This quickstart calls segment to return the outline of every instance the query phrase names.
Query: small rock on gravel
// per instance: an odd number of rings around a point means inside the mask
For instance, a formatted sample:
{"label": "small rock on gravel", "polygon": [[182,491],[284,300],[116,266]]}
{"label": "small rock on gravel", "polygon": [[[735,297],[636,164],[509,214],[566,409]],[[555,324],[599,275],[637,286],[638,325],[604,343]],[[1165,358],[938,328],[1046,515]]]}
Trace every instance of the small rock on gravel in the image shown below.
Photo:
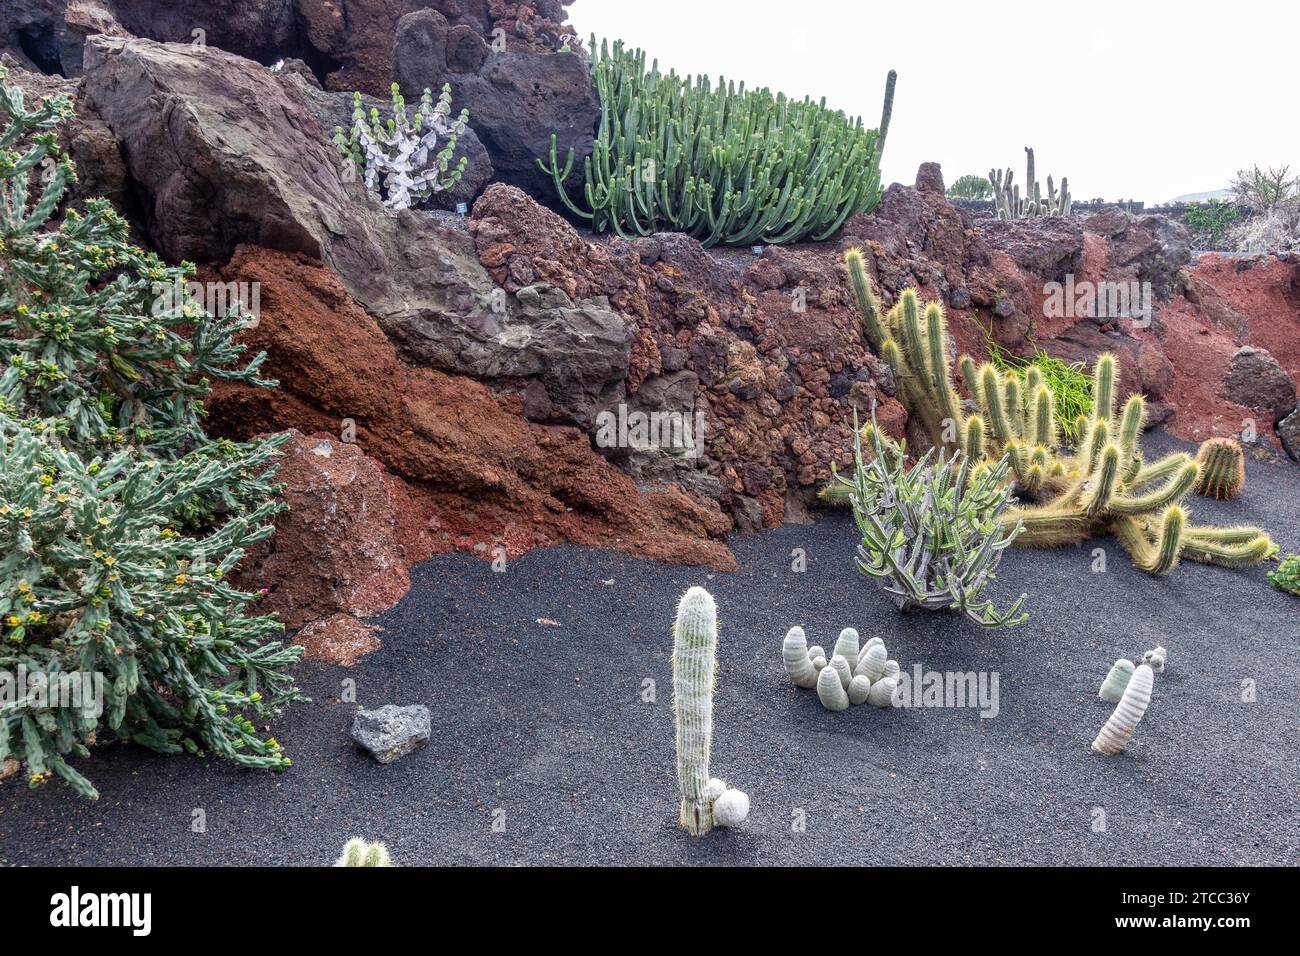
{"label": "small rock on gravel", "polygon": [[422,705],[399,706],[390,704],[373,710],[361,710],[356,714],[351,733],[352,738],[381,763],[387,764],[411,753],[429,742],[431,735],[431,721],[429,709]]}

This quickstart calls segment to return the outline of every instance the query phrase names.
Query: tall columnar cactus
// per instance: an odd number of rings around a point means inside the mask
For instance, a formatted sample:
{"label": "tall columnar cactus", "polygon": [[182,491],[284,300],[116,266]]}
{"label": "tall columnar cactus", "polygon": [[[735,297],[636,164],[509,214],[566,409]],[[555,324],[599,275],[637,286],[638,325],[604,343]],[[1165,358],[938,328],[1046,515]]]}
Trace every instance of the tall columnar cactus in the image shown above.
{"label": "tall columnar cactus", "polygon": [[1202,495],[1221,500],[1233,499],[1239,494],[1245,482],[1244,453],[1240,444],[1232,438],[1214,437],[1203,442],[1198,451],[1196,458],[1200,471],[1196,489]]}
{"label": "tall columnar cactus", "polygon": [[597,233],[612,229],[622,237],[665,231],[687,232],[709,246],[716,244],[788,243],[807,237],[822,240],[835,233],[852,214],[873,210],[881,195],[879,164],[891,115],[896,73],[889,73],[880,127],[877,131],[809,99],[794,101],[765,89],[748,91],[740,84],[661,72],[656,61],[647,69],[645,52],[626,49],[622,42],[597,44],[592,36],[591,74],[601,102],[601,120],[591,156],[585,160],[583,196],[575,203],[565,185],[574,169],[574,150],[561,164],[555,135],[547,159],[538,159],[538,168],[552,177],[560,200]]}
{"label": "tall columnar cactus", "polygon": [[378,842],[371,843],[359,838],[354,838],[349,840],[345,846],[342,854],[333,866],[338,867],[394,867],[389,852],[384,844]]}
{"label": "tall columnar cactus", "polygon": [[[1081,440],[1072,450],[1063,446],[1055,422],[1055,396],[1040,374],[1031,368],[1023,380],[965,356],[957,363],[978,412],[969,415],[960,400],[945,349],[945,314],[937,302],[923,305],[913,289],[905,289],[884,317],[859,249],[846,253],[846,262],[867,343],[892,366],[906,408],[932,444],[948,454],[960,451],[977,462],[976,477],[1005,458],[1022,504],[1005,510],[1004,521],[1024,524],[1016,546],[1043,547],[1075,545],[1094,535],[1113,534],[1141,568],[1157,575],[1171,570],[1181,558],[1236,567],[1253,564],[1272,556],[1277,548],[1265,533],[1251,526],[1220,527],[1192,525],[1181,503],[1200,478],[1200,466],[1183,452],[1146,464],[1139,443],[1146,413],[1145,399],[1133,394],[1117,412],[1119,368],[1113,355],[1099,356],[1092,376],[1092,412],[1077,423]],[[844,497],[843,482],[832,483],[825,496],[829,501]]]}
{"label": "tall columnar cactus", "polygon": [[1122,752],[1149,706],[1153,684],[1153,672],[1150,666],[1143,664],[1136,668],[1115,710],[1092,743],[1092,751],[1108,756],[1113,756]]}
{"label": "tall columnar cactus", "polygon": [[[738,791],[728,790],[723,782],[709,776],[717,641],[717,621],[715,601],[704,588],[692,587],[680,600],[674,631],[673,670],[673,695],[676,730],[677,773],[682,796],[679,822],[693,837],[709,832],[715,825],[732,826],[742,822],[748,811],[748,798]],[[728,793],[741,794],[721,801],[723,812],[715,816],[715,804]]]}
{"label": "tall columnar cactus", "polygon": [[1069,191],[1068,179],[1062,177],[1059,195],[1056,190],[1051,175],[1047,179],[1047,196],[1043,196],[1042,189],[1035,177],[1034,153],[1031,147],[1024,147],[1027,155],[1026,194],[1022,199],[1019,185],[1013,185],[1013,173],[1011,169],[990,169],[989,180],[992,185],[998,218],[1007,220],[1043,217],[1069,216],[1072,208],[1072,198]]}
{"label": "tall columnar cactus", "polygon": [[[429,88],[424,90],[418,112],[408,118],[406,103],[396,82],[392,86],[393,116],[384,123],[375,107],[367,117],[360,93],[355,94],[353,120],[349,131],[336,127],[334,141],[340,153],[363,177],[368,190],[383,199],[384,205],[393,210],[407,209],[437,193],[454,187],[461,180],[469,159],[463,156],[454,168],[451,163],[459,137],[465,134],[469,112],[463,109],[455,121],[450,120],[452,88],[446,83],[436,104]],[[435,153],[440,136],[446,137],[444,147]]]}

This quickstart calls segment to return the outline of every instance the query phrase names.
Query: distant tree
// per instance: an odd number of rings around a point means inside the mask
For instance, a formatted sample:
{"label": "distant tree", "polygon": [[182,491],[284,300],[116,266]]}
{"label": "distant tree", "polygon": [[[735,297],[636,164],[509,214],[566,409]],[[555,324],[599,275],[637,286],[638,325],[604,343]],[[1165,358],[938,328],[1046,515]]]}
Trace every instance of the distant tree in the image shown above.
{"label": "distant tree", "polygon": [[1272,213],[1280,207],[1293,204],[1300,200],[1300,177],[1292,177],[1288,166],[1262,168],[1256,165],[1249,170],[1239,170],[1230,186],[1239,202],[1260,213]]}

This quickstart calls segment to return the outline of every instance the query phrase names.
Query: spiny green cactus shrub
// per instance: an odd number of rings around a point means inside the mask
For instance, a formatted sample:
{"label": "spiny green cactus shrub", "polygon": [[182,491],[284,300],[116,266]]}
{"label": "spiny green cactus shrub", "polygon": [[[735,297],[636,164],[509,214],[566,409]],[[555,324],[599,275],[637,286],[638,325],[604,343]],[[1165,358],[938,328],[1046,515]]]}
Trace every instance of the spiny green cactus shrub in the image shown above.
{"label": "spiny green cactus shrub", "polygon": [[[445,84],[435,105],[430,88],[424,89],[419,108],[413,118],[408,118],[406,102],[395,82],[391,88],[393,115],[385,123],[376,107],[365,113],[360,92],[355,94],[352,126],[346,132],[341,126],[335,129],[334,143],[342,156],[353,164],[371,193],[381,198],[385,206],[393,210],[407,209],[437,193],[454,187],[461,179],[469,162],[464,155],[453,169],[451,163],[459,137],[465,133],[470,115],[464,108],[455,121],[450,121],[452,94],[450,84]],[[434,154],[440,136],[446,136],[444,147]]]}
{"label": "spiny green cactus shrub", "polygon": [[[1003,553],[1021,531],[1018,523],[1002,521],[1011,497],[1006,459],[991,467],[959,451],[950,456],[932,449],[909,469],[904,450],[872,425],[859,430],[855,416],[854,446],[855,470],[850,479],[834,473],[833,480],[845,484],[861,538],[855,563],[861,572],[879,582],[901,611],[954,609],[988,628],[1015,626],[1029,616],[1020,612],[1026,596],[1022,595],[1007,612],[998,612],[991,601],[980,599],[984,587],[992,580]],[[867,462],[861,449],[864,431],[873,443],[873,455]]]}
{"label": "spiny green cactus shrub", "polygon": [[1300,597],[1300,555],[1290,555],[1280,562],[1279,567],[1268,573],[1268,580],[1275,587],[1290,594]]}
{"label": "spiny green cactus shrub", "polygon": [[[1093,371],[1091,413],[1075,423],[1082,440],[1071,450],[1062,445],[1056,423],[1056,396],[1040,371],[1031,365],[1023,376],[1005,374],[988,362],[978,367],[968,355],[957,362],[978,411],[968,415],[956,388],[946,350],[946,318],[939,302],[922,304],[913,289],[905,289],[884,318],[859,250],[849,250],[846,261],[868,344],[890,365],[899,384],[901,400],[932,444],[950,455],[960,451],[974,461],[976,476],[1006,459],[1016,494],[1028,501],[1005,510],[1005,522],[1024,525],[1016,546],[1045,547],[1074,545],[1098,534],[1114,534],[1140,568],[1157,575],[1171,570],[1181,557],[1234,567],[1253,564],[1272,556],[1277,548],[1265,533],[1251,526],[1192,526],[1180,504],[1199,479],[1199,466],[1184,452],[1147,465],[1138,446],[1146,411],[1144,398],[1134,394],[1117,414],[1116,393],[1119,371],[1114,355],[1100,355]],[[833,502],[837,490],[832,488],[825,497]]]}
{"label": "spiny green cactus shrub", "polygon": [[394,867],[389,851],[385,845],[379,842],[371,843],[359,838],[352,838],[346,844],[342,854],[335,863],[334,867]]}
{"label": "spiny green cactus shrub", "polygon": [[[203,400],[213,376],[269,387],[257,374],[263,355],[243,364],[234,335],[252,320],[237,311],[215,319],[183,291],[193,267],[172,268],[127,242],[127,225],[104,200],[91,200],[56,224],[49,222],[75,170],[58,149],[54,129],[71,115],[69,101],[58,95],[29,110],[20,91],[0,86],[0,112],[8,123],[0,135],[0,503],[0,675],[82,676],[103,682],[103,713],[31,693],[0,705],[0,757],[22,760],[33,787],[58,774],[83,795],[97,796],[91,783],[67,763],[104,730],[163,753],[211,753],[250,767],[284,769],[290,760],[256,728],[298,696],[285,669],[302,651],[277,642],[282,627],[274,618],[246,613],[257,595],[235,590],[224,579],[247,548],[271,534],[269,519],[280,510],[273,468],[281,438],[244,444],[209,439],[202,430]],[[44,186],[33,192],[38,169],[50,171]]]}
{"label": "spiny green cactus shrub", "polygon": [[1024,147],[1027,155],[1026,194],[1022,199],[1019,185],[1013,185],[1013,172],[1009,167],[1005,170],[990,169],[989,180],[992,186],[999,219],[1022,219],[1040,217],[1070,216],[1072,204],[1067,178],[1062,177],[1059,196],[1056,191],[1051,175],[1047,179],[1047,196],[1043,197],[1041,185],[1035,178],[1035,162],[1032,148]]}
{"label": "spiny green cactus shrub", "polygon": [[647,71],[645,52],[626,49],[622,42],[597,44],[592,36],[591,72],[601,103],[601,120],[592,155],[586,159],[583,196],[575,203],[564,186],[574,166],[574,150],[561,165],[553,135],[549,157],[538,160],[539,169],[552,176],[561,201],[597,233],[612,229],[622,237],[677,230],[699,238],[706,247],[718,244],[791,243],[809,236],[820,241],[835,233],[851,215],[872,210],[880,200],[880,162],[890,118],[896,73],[889,73],[880,127],[877,131],[809,99],[794,101],[765,89],[748,91],[740,84],[661,72],[656,60]]}
{"label": "spiny green cactus shrub", "polygon": [[1245,483],[1244,453],[1240,444],[1232,438],[1214,437],[1203,442],[1198,451],[1196,461],[1200,470],[1196,490],[1202,495],[1220,500],[1228,500],[1237,497]]}
{"label": "spiny green cactus shrub", "polygon": [[949,198],[959,199],[980,200],[991,198],[993,192],[991,184],[987,177],[974,174],[968,174],[960,177],[947,189],[946,194]]}
{"label": "spiny green cactus shrub", "polygon": [[748,815],[749,799],[744,793],[727,787],[724,782],[709,775],[717,641],[716,605],[711,595],[703,588],[693,587],[681,599],[674,628],[673,671],[673,698],[676,729],[677,773],[682,796],[678,823],[693,836],[704,835],[715,826],[737,826]]}

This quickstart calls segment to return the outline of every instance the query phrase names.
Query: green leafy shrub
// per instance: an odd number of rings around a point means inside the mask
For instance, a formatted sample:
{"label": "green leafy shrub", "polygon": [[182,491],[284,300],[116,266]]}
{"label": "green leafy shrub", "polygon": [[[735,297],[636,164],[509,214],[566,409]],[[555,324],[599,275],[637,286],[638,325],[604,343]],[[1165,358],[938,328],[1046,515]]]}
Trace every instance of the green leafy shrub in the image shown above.
{"label": "green leafy shrub", "polygon": [[0,138],[0,411],[0,673],[14,689],[16,674],[85,675],[103,683],[102,707],[66,707],[49,694],[0,697],[0,760],[12,756],[26,763],[33,787],[56,773],[85,795],[97,796],[91,783],[69,765],[103,729],[163,753],[211,753],[250,767],[281,769],[290,763],[274,740],[261,740],[253,721],[272,717],[298,695],[284,669],[302,653],[273,639],[283,628],[274,618],[246,613],[258,596],[233,589],[224,580],[246,549],[271,534],[270,518],[281,509],[273,474],[281,438],[249,443],[210,440],[202,431],[203,398],[213,377],[272,387],[256,375],[264,355],[241,365],[242,347],[232,337],[253,320],[236,310],[213,318],[185,290],[192,266],[174,268],[127,242],[127,225],[103,199],[50,222],[74,170],[57,152],[56,128],[72,114],[66,97],[53,97],[29,111],[19,90],[0,86],[0,109],[7,121]]}
{"label": "green leafy shrub", "polygon": [[968,174],[960,177],[947,189],[946,194],[949,198],[976,200],[990,199],[993,194],[993,187],[988,177],[972,174]]}
{"label": "green leafy shrub", "polygon": [[1183,215],[1182,220],[1192,234],[1196,246],[1200,248],[1216,248],[1220,247],[1229,228],[1241,218],[1241,208],[1236,203],[1215,199],[1202,203],[1193,203]]}
{"label": "green leafy shrub", "polygon": [[[861,572],[879,582],[901,611],[954,609],[988,628],[1015,626],[1028,618],[1021,610],[1024,594],[1005,612],[995,611],[992,601],[980,599],[984,587],[993,580],[1004,551],[1021,531],[1020,525],[1002,521],[1012,497],[1007,458],[991,466],[956,452],[951,458],[932,449],[912,467],[907,466],[904,446],[890,440],[874,424],[859,430],[855,415],[854,472],[850,479],[835,474],[834,480],[846,487],[861,538],[855,563]],[[873,453],[869,461],[864,460],[862,441],[864,431],[872,441]]]}
{"label": "green leafy shrub", "polygon": [[554,135],[548,161],[538,159],[540,169],[553,177],[560,198],[575,215],[590,221],[593,232],[612,230],[624,237],[679,230],[713,244],[791,243],[807,237],[822,241],[837,231],[850,216],[873,209],[880,200],[880,160],[889,124],[896,74],[889,73],[880,129],[875,130],[811,100],[793,101],[764,89],[746,91],[744,85],[661,72],[656,61],[647,71],[645,52],[626,50],[621,42],[597,46],[592,37],[591,71],[601,104],[601,120],[592,155],[585,162],[584,206],[571,200],[564,185],[574,166],[574,150],[561,166]]}
{"label": "green leafy shrub", "polygon": [[1269,572],[1268,579],[1273,586],[1283,591],[1296,596],[1300,596],[1300,555],[1290,555],[1282,561],[1276,569]]}

